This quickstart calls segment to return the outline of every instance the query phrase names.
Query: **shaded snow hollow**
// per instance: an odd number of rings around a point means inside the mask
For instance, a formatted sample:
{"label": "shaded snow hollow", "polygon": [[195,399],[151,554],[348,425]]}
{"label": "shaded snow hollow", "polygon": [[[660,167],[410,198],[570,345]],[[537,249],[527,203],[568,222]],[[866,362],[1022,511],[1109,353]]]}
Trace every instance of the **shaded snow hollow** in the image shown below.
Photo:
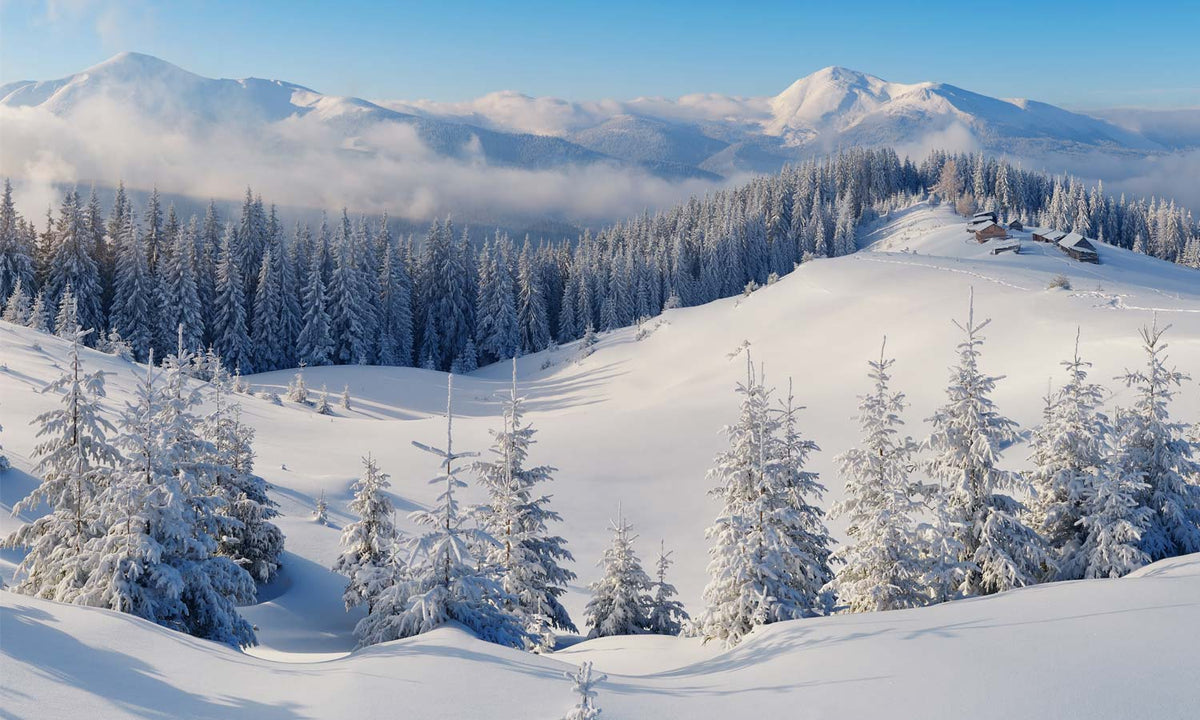
{"label": "shaded snow hollow", "polygon": [[[348,384],[355,408],[326,418],[300,406],[245,398],[243,417],[257,429],[258,470],[272,485],[288,547],[281,576],[244,613],[257,626],[261,646],[241,654],[106,611],[61,606],[0,592],[0,710],[16,717],[349,717],[356,713],[398,712],[415,717],[559,717],[573,702],[561,671],[586,658],[611,677],[599,690],[606,715],[625,718],[726,718],[759,715],[817,717],[1185,717],[1200,701],[1200,596],[1200,557],[1166,560],[1123,580],[1062,583],[919,610],[800,621],[767,627],[731,653],[687,639],[647,637],[596,639],[543,658],[484,644],[453,628],[351,654],[356,614],[343,612],[342,579],[329,572],[361,455],[372,452],[390,478],[399,513],[428,506],[438,489],[425,483],[437,469],[409,443],[442,438],[445,374],[409,368],[336,367],[305,370],[309,389],[337,394]],[[550,489],[580,577],[564,600],[578,623],[619,502],[636,527],[639,551],[648,565],[662,537],[677,561],[671,576],[689,610],[699,614],[707,560],[704,530],[716,511],[704,475],[737,408],[732,389],[744,366],[725,356],[747,339],[776,386],[794,376],[802,429],[822,446],[811,462],[829,488],[824,508],[842,496],[832,459],[856,442],[855,396],[867,389],[866,366],[886,332],[898,387],[909,394],[908,431],[919,437],[942,394],[958,335],[950,320],[965,316],[968,288],[974,288],[978,314],[992,318],[982,359],[985,372],[1005,375],[994,396],[1000,409],[1027,429],[1038,421],[1048,378],[1058,383],[1078,326],[1095,378],[1114,391],[1108,409],[1131,399],[1112,377],[1142,362],[1136,330],[1153,319],[1168,323],[1171,363],[1200,376],[1200,273],[1102,245],[1100,266],[1081,265],[1026,239],[1020,255],[991,256],[947,209],[921,205],[879,223],[858,255],[814,262],[753,295],[667,312],[640,343],[631,328],[602,336],[594,355],[577,362],[573,346],[520,359],[517,372],[539,440],[530,460],[560,468]],[[0,322],[0,441],[15,467],[0,477],[0,509],[8,510],[32,488],[33,417],[58,401],[36,392],[59,373],[67,354],[65,342]],[[509,376],[508,366],[493,366],[456,380],[456,447],[485,450]],[[115,358],[88,351],[85,362],[106,371],[111,415],[131,396],[133,368]],[[1190,423],[1200,419],[1200,392],[1192,381],[1177,395],[1172,414]],[[249,377],[255,387],[281,391],[292,371]],[[310,520],[315,500],[323,491],[330,505],[329,527]],[[1004,451],[1005,466],[1025,468],[1027,451],[1020,443]],[[9,579],[17,554],[0,552],[0,575]],[[1059,272],[1068,275],[1074,290],[1046,289]],[[0,535],[21,521],[0,511]]]}

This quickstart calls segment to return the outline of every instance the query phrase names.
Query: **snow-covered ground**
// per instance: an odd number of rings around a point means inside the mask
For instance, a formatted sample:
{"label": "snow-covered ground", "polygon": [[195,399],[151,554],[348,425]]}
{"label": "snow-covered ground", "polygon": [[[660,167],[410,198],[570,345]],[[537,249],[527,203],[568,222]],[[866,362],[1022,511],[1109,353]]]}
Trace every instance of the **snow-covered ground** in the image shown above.
{"label": "snow-covered ground", "polygon": [[[281,575],[244,614],[256,624],[261,645],[242,654],[109,612],[54,605],[0,591],[0,709],[17,717],[108,716],[163,717],[344,717],[372,709],[421,717],[557,717],[572,703],[562,671],[586,658],[611,677],[600,688],[600,705],[614,717],[864,716],[885,711],[898,717],[1186,717],[1200,704],[1200,631],[1200,557],[1162,562],[1130,579],[1055,584],[919,610],[791,622],[767,628],[730,653],[685,638],[612,638],[581,643],[545,658],[480,643],[454,628],[350,654],[357,615],[341,608],[342,579],[329,572],[360,457],[370,451],[390,478],[400,513],[432,502],[434,463],[409,443],[442,438],[445,375],[411,368],[340,367],[306,369],[308,387],[338,395],[348,383],[353,407],[328,418],[298,405],[245,398],[243,417],[257,429],[258,470],[272,485],[288,547]],[[984,371],[1006,375],[995,395],[1000,410],[1028,428],[1037,423],[1049,378],[1057,383],[1079,327],[1082,353],[1119,406],[1130,396],[1112,377],[1142,362],[1136,330],[1153,319],[1174,325],[1167,336],[1172,363],[1200,377],[1200,273],[1102,245],[1100,266],[1075,264],[1053,248],[1024,240],[1021,254],[990,255],[947,209],[921,205],[887,219],[865,238],[871,248],[850,257],[816,261],[753,295],[665,313],[640,342],[632,328],[602,336],[594,355],[577,361],[573,346],[520,359],[518,376],[539,441],[530,460],[559,468],[552,491],[580,578],[565,600],[577,624],[618,504],[636,525],[642,559],[650,562],[661,537],[676,554],[672,578],[689,610],[699,614],[707,560],[704,532],[716,510],[704,475],[737,408],[732,389],[744,366],[726,356],[747,339],[776,386],[794,377],[803,430],[821,446],[812,463],[829,488],[825,508],[842,494],[831,460],[856,440],[855,396],[867,389],[866,365],[886,333],[897,387],[910,395],[909,432],[921,437],[925,419],[940,402],[970,287],[974,289],[977,313],[994,320],[985,332]],[[33,417],[57,400],[37,392],[66,359],[65,342],[0,322],[0,442],[16,467],[0,477],[0,505],[7,510],[32,488]],[[455,381],[456,447],[485,450],[511,369],[496,365]],[[108,372],[109,408],[119,408],[133,386],[131,365],[89,351],[85,361]],[[1191,381],[1172,405],[1172,415],[1189,422],[1200,420],[1200,388]],[[290,371],[249,377],[255,388],[283,389]],[[330,527],[310,520],[321,491],[330,503]],[[1003,454],[1008,467],[1025,467],[1026,449],[1018,443]],[[1069,276],[1073,290],[1046,288],[1059,273]],[[0,554],[0,570],[7,579],[17,556]],[[2,512],[0,535],[21,521]]]}

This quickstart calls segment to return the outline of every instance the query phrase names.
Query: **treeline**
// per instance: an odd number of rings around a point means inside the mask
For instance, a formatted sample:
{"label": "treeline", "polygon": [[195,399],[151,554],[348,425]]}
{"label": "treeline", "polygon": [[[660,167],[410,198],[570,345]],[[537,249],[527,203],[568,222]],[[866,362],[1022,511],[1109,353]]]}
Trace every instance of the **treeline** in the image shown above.
{"label": "treeline", "polygon": [[75,191],[68,191],[41,231],[16,213],[8,184],[0,201],[0,293],[8,319],[52,331],[62,317],[69,334],[75,320],[94,331],[87,343],[140,359],[171,353],[179,325],[189,352],[214,351],[233,372],[248,373],[305,365],[372,363],[470,371],[478,365],[539,350],[601,331],[630,325],[670,307],[702,304],[781,277],[806,260],[854,252],[857,227],[880,213],[905,206],[930,189],[960,205],[997,209],[1005,216],[1078,232],[1170,261],[1200,267],[1200,231],[1189,214],[1165,200],[1116,200],[1078,181],[1026,171],[984,156],[935,152],[918,165],[888,150],[853,149],[705,196],[653,215],[646,214],[570,241],[532,243],[498,235],[477,248],[449,220],[433,223],[423,239],[393,237],[388,220],[352,219],[346,210],[314,227],[302,224],[287,229],[275,210],[247,190],[239,218],[221,218],[212,203],[204,217],[180,218],[153,193],[139,210],[119,188],[106,218],[94,191],[86,201]]}

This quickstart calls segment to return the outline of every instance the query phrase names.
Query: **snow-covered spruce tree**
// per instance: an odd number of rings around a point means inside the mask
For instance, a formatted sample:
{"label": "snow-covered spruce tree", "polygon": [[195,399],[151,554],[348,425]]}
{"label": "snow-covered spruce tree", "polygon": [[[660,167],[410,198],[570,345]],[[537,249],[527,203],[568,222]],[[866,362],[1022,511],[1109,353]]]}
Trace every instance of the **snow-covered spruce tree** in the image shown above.
{"label": "snow-covered spruce tree", "polygon": [[151,364],[139,379],[133,401],[122,416],[118,443],[125,455],[111,481],[100,494],[98,522],[105,532],[90,541],[84,553],[88,580],[71,599],[75,603],[107,608],[136,615],[169,628],[233,646],[247,646],[256,643],[252,626],[237,614],[236,605],[254,601],[254,581],[230,559],[215,555],[217,541],[208,531],[210,523],[201,515],[208,505],[196,502],[194,473],[199,466],[187,457],[191,450],[186,444],[177,444],[173,429],[181,415],[167,406],[178,402],[180,395],[159,385],[159,376]]}
{"label": "snow-covered spruce tree", "polygon": [[345,384],[340,399],[340,404],[343,409],[348,410],[352,409],[350,392],[348,384]]}
{"label": "snow-covered spruce tree", "polygon": [[223,238],[217,270],[216,285],[216,313],[212,330],[214,347],[226,366],[239,373],[250,373],[254,371],[253,350],[247,330],[245,299],[243,288],[244,282],[234,241],[234,229],[229,225]]}
{"label": "snow-covered spruce tree", "polygon": [[354,240],[348,215],[343,208],[342,230],[329,290],[331,329],[335,348],[334,361],[343,364],[365,363],[370,360],[370,346],[373,339],[367,336],[368,315],[373,312],[369,295],[359,265],[358,245]]}
{"label": "snow-covered spruce tree", "polygon": [[591,323],[587,324],[579,344],[579,359],[588,357],[594,353],[595,347],[598,343],[598,339],[594,328]]}
{"label": "snow-covered spruce tree", "polygon": [[344,527],[340,543],[342,550],[333,567],[334,571],[349,578],[343,597],[347,610],[365,603],[369,613],[375,612],[377,595],[397,582],[398,569],[394,562],[399,537],[393,521],[393,505],[386,493],[389,475],[380,471],[374,458],[369,455],[362,460],[364,467],[363,475],[353,486],[354,496],[348,507],[359,518]]}
{"label": "snow-covered spruce tree", "polygon": [[219,553],[232,559],[259,583],[269,582],[278,570],[284,546],[284,535],[270,520],[279,514],[269,496],[267,483],[253,472],[253,447],[254,429],[240,422],[240,404],[229,404],[225,384],[221,377],[212,382],[214,389],[214,410],[203,422],[204,436],[212,446],[209,463],[211,472],[215,473],[214,489],[226,501],[222,513],[235,522],[221,534],[218,549]]}
{"label": "snow-covered spruce tree", "polygon": [[297,353],[299,361],[307,365],[321,366],[331,364],[334,351],[334,344],[330,334],[331,320],[326,306],[327,298],[322,267],[322,254],[314,251],[308,274],[308,279],[303,291],[303,306],[304,310],[302,327],[297,342]]}
{"label": "snow-covered spruce tree", "polygon": [[25,326],[29,324],[31,310],[30,299],[25,291],[23,278],[18,277],[12,290],[8,296],[5,304],[2,319],[13,324]]}
{"label": "snow-covered spruce tree", "polygon": [[572,690],[579,698],[576,706],[564,716],[564,720],[596,720],[601,716],[601,712],[596,703],[597,692],[593,689],[595,685],[606,680],[607,676],[593,671],[593,662],[585,661],[580,666],[576,672],[565,672],[564,676],[572,682]]}
{"label": "snow-covered spruce tree", "polygon": [[30,312],[29,327],[40,332],[50,332],[52,325],[52,310],[46,300],[45,291],[39,291],[35,298]]}
{"label": "snow-covered spruce tree", "polygon": [[160,296],[165,302],[158,310],[160,323],[172,333],[181,333],[184,345],[189,351],[196,352],[203,349],[204,325],[196,274],[195,248],[198,231],[195,220],[176,232],[173,247],[169,256],[164,256],[159,266]]}
{"label": "snow-covered spruce tree", "polygon": [[512,601],[475,555],[479,549],[495,544],[495,540],[481,530],[468,524],[469,516],[460,507],[455,495],[466,483],[459,479],[456,461],[478,455],[472,452],[454,453],[452,442],[452,405],[453,375],[448,377],[447,424],[447,445],[445,450],[414,442],[415,446],[440,458],[444,473],[430,482],[444,485],[433,510],[413,512],[409,518],[427,529],[409,542],[410,552],[405,577],[380,593],[370,614],[359,623],[354,631],[361,647],[426,632],[450,621],[461,623],[483,640],[513,647],[525,647],[529,640],[518,616],[504,609]]}
{"label": "snow-covered spruce tree", "polygon": [[901,436],[903,422],[901,415],[907,407],[905,395],[891,388],[891,368],[896,360],[886,357],[886,337],[877,360],[870,361],[868,376],[873,383],[872,391],[860,397],[858,420],[861,428],[860,444],[836,458],[840,474],[845,478],[845,498],[833,507],[831,516],[847,519],[849,541],[833,553],[840,566],[830,587],[837,594],[838,604],[850,612],[869,612],[917,607],[927,604],[932,599],[925,584],[931,560],[918,529],[922,506],[915,484],[910,475],[918,445],[910,436]]}
{"label": "snow-covered spruce tree", "polygon": [[314,521],[323,525],[328,525],[328,506],[324,490],[322,490],[319,495],[315,504],[313,516]]}
{"label": "snow-covered spruce tree", "polygon": [[313,410],[318,414],[323,415],[331,415],[332,411],[329,405],[328,398],[328,392],[326,387],[323,383],[321,391],[321,394]]}
{"label": "snow-covered spruce tree", "polygon": [[124,214],[115,242],[115,263],[112,301],[109,318],[111,330],[118,333],[131,347],[138,361],[144,361],[148,355],[151,341],[147,319],[150,313],[150,304],[153,300],[145,244],[132,211]]}
{"label": "snow-covered spruce tree", "polygon": [[[1098,410],[1103,402],[1104,390],[1100,385],[1088,382],[1088,369],[1092,365],[1079,357],[1079,334],[1077,330],[1073,358],[1062,363],[1068,374],[1068,381],[1062,388],[1049,396],[1043,423],[1032,432],[1031,457],[1035,467],[1027,476],[1033,493],[1028,506],[1029,523],[1047,542],[1056,555],[1057,578],[1063,580],[1083,578],[1088,564],[1082,551],[1091,529],[1081,522],[1084,503],[1104,465],[1104,445],[1109,432],[1108,418]],[[1116,486],[1104,490],[1109,496]]]}
{"label": "snow-covered spruce tree", "polygon": [[817,473],[805,469],[809,455],[820,450],[814,441],[802,437],[798,431],[797,413],[804,408],[795,404],[792,380],[789,376],[787,396],[774,411],[778,419],[780,431],[777,461],[780,465],[781,476],[778,483],[782,501],[791,503],[791,509],[796,515],[796,523],[782,523],[789,534],[793,549],[790,559],[794,566],[792,571],[800,583],[797,587],[809,608],[806,612],[811,615],[827,611],[831,601],[824,589],[833,578],[830,566],[832,540],[824,521],[824,513],[818,505],[808,501],[810,497],[819,502],[825,491]]}
{"label": "snow-covered spruce tree", "polygon": [[968,596],[993,593],[1038,582],[1052,571],[1052,559],[1041,537],[1021,521],[1022,505],[999,490],[1016,487],[1020,476],[997,467],[1000,447],[1016,439],[1016,424],[998,412],[990,396],[999,377],[984,375],[978,366],[984,337],[980,334],[990,321],[975,323],[972,293],[966,324],[955,323],[967,338],[958,345],[959,364],[951,370],[946,402],[929,420],[934,429],[924,446],[933,453],[926,466],[931,476],[940,482],[949,533],[960,548],[957,560],[966,567],[958,586],[947,590]]}
{"label": "snow-covered spruce tree", "polygon": [[46,506],[48,512],[32,522],[22,525],[4,541],[6,546],[27,548],[27,553],[16,569],[14,591],[47,599],[68,600],[87,578],[82,556],[85,544],[98,533],[96,496],[107,483],[112,468],[120,459],[119,451],[110,444],[107,434],[115,428],[100,415],[99,399],[105,396],[103,372],[84,373],[80,356],[81,342],[89,331],[77,329],[67,367],[60,377],[45,388],[42,392],[62,392],[61,406],[35,417],[39,438],[43,438],[33,451],[39,460],[36,470],[42,479],[38,487],[14,506],[14,514]]}
{"label": "snow-covered spruce tree", "polygon": [[501,429],[492,431],[491,460],[476,462],[472,467],[489,496],[488,502],[476,510],[480,525],[497,543],[485,545],[483,563],[495,576],[510,599],[505,608],[519,616],[532,640],[540,649],[552,649],[554,640],[552,629],[577,631],[560,599],[575,574],[561,566],[563,562],[573,560],[562,537],[549,534],[548,523],[561,521],[559,515],[549,508],[550,496],[538,494],[539,484],[552,480],[555,469],[549,466],[526,467],[530,447],[535,443],[533,426],[523,422],[523,399],[517,394],[516,363],[514,358],[511,391],[504,408]]}
{"label": "snow-covered spruce tree", "polygon": [[[65,194],[53,232],[55,244],[50,258],[46,286],[49,293],[49,300],[59,307],[68,287],[72,289],[76,316],[81,327],[99,332],[104,326],[101,304],[101,289],[99,268],[93,255],[95,243],[88,235],[77,191],[72,190]],[[59,333],[66,332],[68,338],[74,327],[72,323]]]}
{"label": "snow-covered spruce tree", "polygon": [[74,340],[81,326],[78,321],[77,304],[72,287],[68,284],[63,291],[60,298],[58,309],[54,322],[54,332],[59,337]]}
{"label": "snow-covered spruce tree", "polygon": [[551,341],[550,326],[543,275],[537,269],[530,242],[526,239],[520,255],[517,280],[518,302],[517,308],[520,349],[522,353],[534,353],[546,348]]}
{"label": "snow-covered spruce tree", "polygon": [[286,395],[286,399],[291,402],[302,404],[308,404],[309,400],[309,393],[303,375],[303,365],[300,370],[294,375],[293,380],[289,383]]}
{"label": "snow-covered spruce tree", "polygon": [[671,552],[665,550],[665,541],[660,541],[660,553],[656,565],[657,569],[656,578],[651,587],[652,592],[647,616],[648,620],[647,628],[650,633],[674,636],[680,635],[686,622],[690,619],[681,602],[673,598],[678,594],[675,587],[666,580],[667,572],[673,562],[670,558]]}
{"label": "snow-covered spruce tree", "polygon": [[1125,483],[1122,493],[1132,493],[1139,506],[1150,510],[1150,515],[1142,520],[1139,547],[1151,563],[1164,558],[1200,551],[1200,486],[1195,483],[1200,474],[1200,464],[1193,457],[1194,445],[1184,436],[1188,426],[1171,420],[1168,407],[1176,391],[1189,376],[1167,366],[1166,345],[1162,338],[1169,326],[1161,328],[1155,323],[1140,330],[1147,361],[1143,370],[1129,370],[1119,378],[1136,393],[1136,399],[1132,407],[1119,409],[1114,420],[1114,432],[1106,454],[1107,484]]}
{"label": "snow-covered spruce tree", "polygon": [[604,569],[604,575],[589,586],[593,596],[585,607],[585,621],[590,628],[588,638],[646,633],[650,631],[648,612],[651,599],[649,594],[652,584],[632,546],[638,537],[632,534],[632,526],[620,511],[611,528],[613,535],[611,546],[605,550],[600,564]]}
{"label": "snow-covered spruce tree", "polygon": [[[1154,519],[1154,511],[1141,503],[1150,490],[1140,469],[1116,464],[1105,464],[1080,494],[1077,523],[1084,541],[1074,554],[1075,561],[1081,568],[1081,577],[1092,578],[1121,577],[1149,563],[1151,557],[1141,549],[1146,529]],[[1115,445],[1136,443],[1138,438],[1123,436],[1126,432],[1136,434],[1141,430],[1135,424],[1122,424],[1110,441]]]}
{"label": "snow-covered spruce tree", "polygon": [[412,364],[413,346],[413,330],[412,283],[404,258],[389,240],[385,247],[379,277],[380,296],[379,301],[379,318],[380,328],[378,357],[380,364],[408,366]]}
{"label": "snow-covered spruce tree", "polygon": [[6,298],[10,296],[18,280],[22,281],[28,295],[33,295],[35,277],[33,260],[29,244],[23,235],[22,220],[16,210],[12,195],[11,182],[5,178],[3,191],[0,195],[0,298]]}
{"label": "snow-covered spruce tree", "polygon": [[281,261],[273,248],[268,247],[263,255],[259,269],[255,295],[253,299],[253,330],[251,336],[251,343],[254,353],[254,365],[259,370],[271,370],[282,366],[284,352],[281,322],[281,315],[285,290],[281,284],[281,274],[278,267]]}
{"label": "snow-covered spruce tree", "polygon": [[739,421],[725,428],[730,447],[718,455],[707,477],[717,485],[710,493],[721,500],[722,510],[706,534],[714,543],[710,549],[709,582],[703,593],[708,605],[701,622],[706,637],[731,646],[758,625],[825,613],[827,601],[821,590],[832,577],[828,564],[830,540],[821,520],[819,510],[805,502],[804,493],[821,491],[815,475],[802,470],[807,454],[817,447],[796,434],[790,397],[782,413],[770,409],[770,392],[756,374],[747,350],[747,379],[736,387],[742,398]]}

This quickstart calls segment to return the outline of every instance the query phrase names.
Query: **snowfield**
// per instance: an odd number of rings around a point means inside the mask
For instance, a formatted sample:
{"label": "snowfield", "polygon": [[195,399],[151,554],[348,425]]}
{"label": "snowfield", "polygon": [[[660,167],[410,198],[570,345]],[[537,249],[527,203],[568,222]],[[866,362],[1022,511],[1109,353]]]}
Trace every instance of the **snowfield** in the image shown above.
{"label": "snowfield", "polygon": [[[257,472],[270,482],[288,544],[280,575],[243,614],[256,625],[260,645],[242,653],[111,612],[59,605],[0,591],[0,708],[5,716],[336,718],[382,713],[419,717],[559,718],[574,702],[562,672],[587,659],[610,678],[597,688],[606,718],[835,717],[1194,717],[1200,696],[1200,556],[1163,561],[1121,580],[1060,583],[917,610],[805,620],[768,626],[728,653],[694,639],[619,637],[582,642],[543,657],[479,642],[455,627],[353,653],[352,627],[362,615],[342,610],[343,579],[329,572],[362,456],[372,452],[390,478],[399,515],[431,505],[438,488],[426,483],[438,470],[410,441],[435,442],[444,437],[445,374],[406,367],[323,367],[304,370],[310,391],[328,387],[334,417],[320,416],[307,407],[244,397],[242,418],[256,428]],[[1022,234],[1021,254],[991,255],[947,208],[922,205],[892,215],[860,234],[864,252],[810,263],[754,294],[667,312],[647,325],[602,335],[594,355],[580,360],[573,345],[521,358],[516,372],[537,437],[530,460],[559,468],[549,489],[580,578],[563,599],[577,625],[618,505],[635,526],[642,561],[651,564],[662,538],[676,562],[669,577],[692,615],[701,613],[708,545],[703,534],[717,510],[704,474],[723,442],[719,429],[736,418],[735,386],[745,362],[727,357],[747,340],[776,388],[794,378],[802,431],[821,445],[811,463],[829,490],[821,504],[827,508],[843,494],[832,459],[857,441],[856,396],[867,390],[866,366],[886,333],[896,387],[909,395],[908,432],[920,439],[943,392],[971,287],[978,316],[990,317],[982,370],[1005,375],[993,397],[1000,411],[1028,430],[1039,421],[1048,380],[1059,385],[1079,327],[1081,354],[1112,393],[1106,409],[1131,401],[1113,376],[1143,363],[1137,329],[1153,320],[1169,325],[1170,363],[1194,375],[1171,407],[1173,418],[1200,421],[1200,272],[1102,245],[1099,266],[1082,265]],[[0,322],[0,443],[15,466],[0,477],[0,535],[21,523],[6,512],[34,487],[32,418],[58,401],[37,391],[57,374],[68,353],[66,342]],[[455,380],[455,448],[484,451],[512,371],[503,363]],[[113,357],[85,350],[88,368],[105,370],[111,415],[132,395],[133,366]],[[292,370],[248,377],[253,388],[283,392]],[[1028,467],[1024,442],[1005,449],[1006,468]],[[328,527],[310,519],[321,492],[330,504]],[[0,555],[0,572],[7,581],[20,557],[9,550]],[[1072,289],[1047,289],[1059,273],[1068,276]],[[344,385],[349,387],[352,410],[336,404]]]}

